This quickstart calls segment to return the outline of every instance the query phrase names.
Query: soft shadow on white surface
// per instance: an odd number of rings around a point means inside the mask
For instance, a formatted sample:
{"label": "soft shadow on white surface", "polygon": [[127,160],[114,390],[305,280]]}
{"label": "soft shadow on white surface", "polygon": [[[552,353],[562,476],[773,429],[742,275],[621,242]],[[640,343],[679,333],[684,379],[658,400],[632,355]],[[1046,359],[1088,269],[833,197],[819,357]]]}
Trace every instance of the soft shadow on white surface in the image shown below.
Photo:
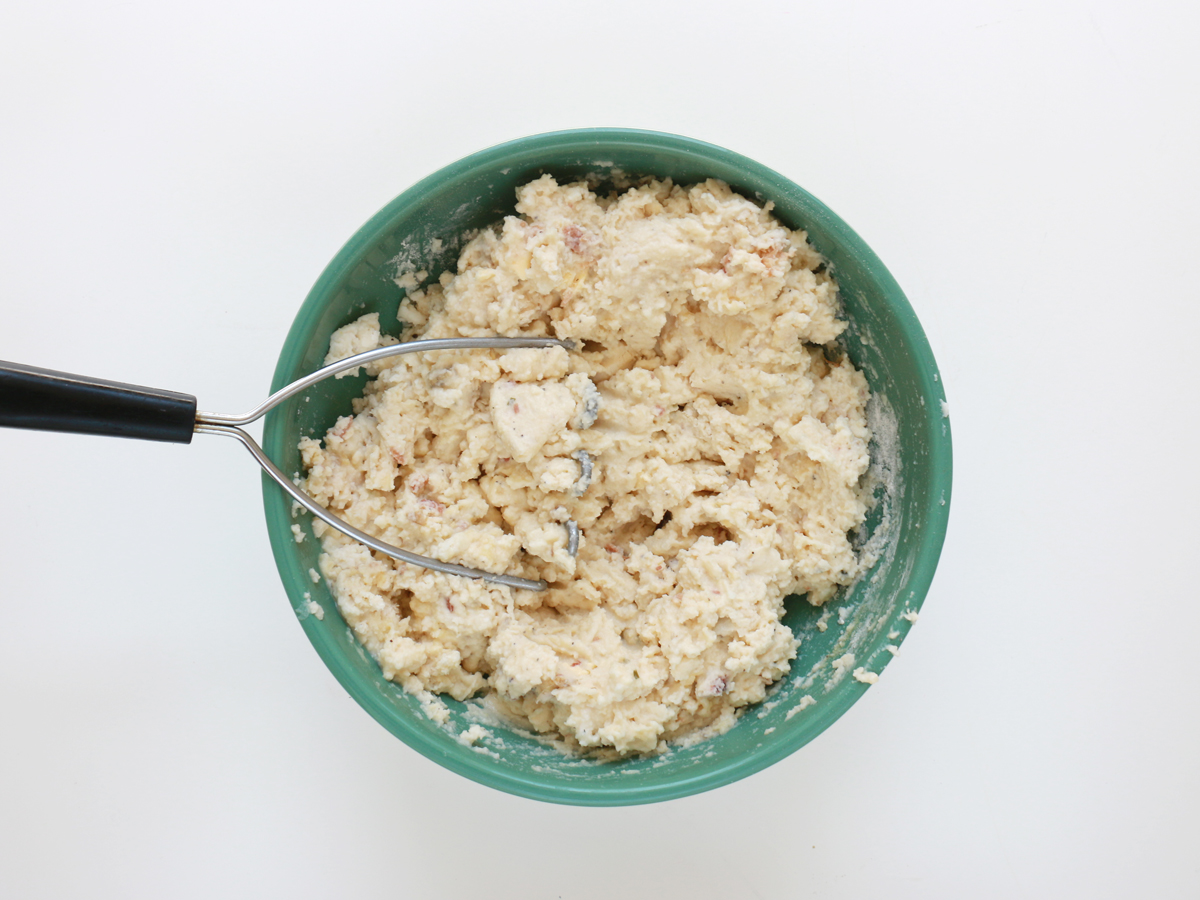
{"label": "soft shadow on white surface", "polygon": [[747,897],[1194,897],[1198,890],[1197,668],[1190,661],[1200,615],[1187,555],[1196,542],[1198,411],[1188,369],[1199,324],[1191,259],[1198,240],[1197,11],[1181,4],[784,4],[613,4],[584,11],[553,4],[220,4],[183,10],[139,2],[114,9],[62,2],[0,10],[0,358],[196,393],[203,407],[234,413],[262,399],[293,313],[326,262],[373,212],[414,181],[470,151],[526,133],[599,124],[660,128],[719,143],[780,170],[828,203],[867,239],[906,290],[928,334],[945,380],[955,434],[955,496],[943,561],[919,624],[879,683],[829,733],[773,769],[710,794],[646,808],[579,811],[510,798],[451,775],[394,740],[345,696],[308,645],[277,582],[262,522],[258,471],[240,447],[200,437],[191,448],[0,431],[0,712],[0,895],[19,897]]}

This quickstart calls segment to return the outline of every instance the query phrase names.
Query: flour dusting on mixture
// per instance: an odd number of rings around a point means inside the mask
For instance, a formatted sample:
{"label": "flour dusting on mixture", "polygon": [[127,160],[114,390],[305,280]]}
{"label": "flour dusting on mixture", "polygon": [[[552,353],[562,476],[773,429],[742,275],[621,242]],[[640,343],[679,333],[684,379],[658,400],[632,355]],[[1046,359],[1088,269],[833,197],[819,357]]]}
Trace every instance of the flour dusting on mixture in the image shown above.
{"label": "flour dusting on mixture", "polygon": [[[867,382],[834,343],[842,331],[835,282],[804,236],[716,180],[686,188],[649,180],[619,195],[597,196],[585,183],[560,185],[546,175],[518,190],[517,213],[467,243],[455,271],[420,291],[414,278],[399,314],[405,339],[495,335],[570,338],[578,349],[443,352],[406,355],[373,364],[363,398],[319,440],[301,440],[307,490],[334,514],[389,543],[442,560],[548,582],[545,592],[521,591],[402,564],[313,521],[323,548],[320,565],[344,618],[384,672],[442,717],[435,693],[463,699],[482,693],[503,715],[574,750],[645,754],[724,732],[789,669],[798,641],[782,622],[784,596],[797,592],[821,606],[864,570],[847,534],[863,522],[869,500],[863,477],[868,465]],[[394,342],[369,315],[333,336],[330,355]]]}

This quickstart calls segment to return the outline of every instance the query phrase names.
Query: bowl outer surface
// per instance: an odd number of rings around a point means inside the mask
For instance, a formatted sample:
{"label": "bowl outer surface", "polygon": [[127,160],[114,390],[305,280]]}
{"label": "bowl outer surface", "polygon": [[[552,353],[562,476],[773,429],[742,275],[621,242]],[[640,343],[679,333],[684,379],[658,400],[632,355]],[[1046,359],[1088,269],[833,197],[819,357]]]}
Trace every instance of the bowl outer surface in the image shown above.
{"label": "bowl outer surface", "polygon": [[[307,517],[293,518],[286,496],[264,476],[264,503],[272,547],[285,589],[308,637],[339,682],[374,718],[421,754],[479,783],[534,799],[580,805],[629,805],[686,796],[743,778],[796,751],[842,715],[868,687],[851,676],[851,667],[880,672],[906,634],[932,580],[948,521],[951,475],[951,439],[942,386],[933,356],[912,308],[880,260],[845,223],[817,199],[777,173],[730,151],[685,137],[626,129],[588,129],[531,136],[481,151],[424,179],[390,203],[356,233],[323,272],[299,311],[281,352],[272,392],[321,366],[333,331],[368,312],[379,312],[383,330],[397,332],[395,313],[404,293],[393,281],[399,270],[453,271],[466,234],[514,214],[516,188],[546,172],[563,181],[613,171],[671,178],[682,185],[716,177],[757,202],[771,201],[781,222],[804,231],[833,268],[850,325],[842,342],[872,386],[873,467],[878,502],[857,538],[881,551],[873,570],[821,609],[790,597],[785,621],[802,640],[791,674],[723,736],[659,756],[608,763],[570,758],[519,732],[486,725],[492,736],[469,748],[454,737],[478,718],[477,703],[445,700],[451,720],[441,727],[422,712],[418,700],[387,680],[346,626],[324,581],[312,581],[320,550]],[[365,377],[326,380],[269,413],[262,442],[268,455],[286,472],[301,474],[298,438],[322,435],[362,392]],[[297,543],[290,528],[298,522],[309,538]],[[313,602],[322,609],[323,619],[309,613]]]}

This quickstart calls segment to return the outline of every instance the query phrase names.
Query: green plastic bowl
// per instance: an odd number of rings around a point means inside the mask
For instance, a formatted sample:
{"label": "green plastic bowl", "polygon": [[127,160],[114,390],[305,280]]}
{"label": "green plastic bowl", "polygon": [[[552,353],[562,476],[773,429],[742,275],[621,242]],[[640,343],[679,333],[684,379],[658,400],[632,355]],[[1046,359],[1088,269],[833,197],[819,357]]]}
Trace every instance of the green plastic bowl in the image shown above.
{"label": "green plastic bowl", "polygon": [[[270,539],[283,584],[306,634],[337,680],[372,717],[419,753],[479,783],[533,799],[580,805],[611,806],[645,803],[691,795],[741,779],[791,754],[829,727],[868,689],[851,671],[881,672],[912,624],[904,615],[919,610],[935,571],[947,524],[951,479],[951,437],[938,370],[918,320],[895,280],[855,232],[816,198],[774,171],[726,149],[680,136],[606,127],[529,136],[476,153],[424,179],[387,205],[354,235],[323,272],[299,311],[281,352],[272,391],[320,367],[333,331],[368,312],[378,311],[385,330],[396,327],[395,314],[403,293],[393,281],[398,267],[427,269],[433,276],[454,267],[466,233],[489,225],[514,212],[516,187],[548,171],[561,182],[619,170],[629,174],[667,176],[684,185],[714,176],[759,202],[773,201],[777,216],[791,228],[802,228],[834,269],[850,326],[843,339],[852,361],[863,370],[875,395],[870,411],[877,438],[871,446],[878,504],[856,538],[881,554],[872,571],[820,610],[798,597],[788,599],[785,622],[802,640],[791,674],[723,736],[655,757],[608,762],[569,758],[528,736],[501,728],[471,749],[455,739],[473,720],[471,706],[448,698],[450,724],[440,727],[422,712],[417,701],[385,677],[345,624],[325,584],[312,582],[308,572],[318,568],[319,543],[312,538],[307,516],[293,520],[289,500],[264,477],[264,503]],[[321,435],[361,392],[365,378],[328,380],[275,409],[265,420],[264,448],[285,472],[301,472],[297,442],[303,435]],[[310,537],[297,544],[290,529],[298,521]],[[321,607],[323,618],[310,613],[312,601]]]}

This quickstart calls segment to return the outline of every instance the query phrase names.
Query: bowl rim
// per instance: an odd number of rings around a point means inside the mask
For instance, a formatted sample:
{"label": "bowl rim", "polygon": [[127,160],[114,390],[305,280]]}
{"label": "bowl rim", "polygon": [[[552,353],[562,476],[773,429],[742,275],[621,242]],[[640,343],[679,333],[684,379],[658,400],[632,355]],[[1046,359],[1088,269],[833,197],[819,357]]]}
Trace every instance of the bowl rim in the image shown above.
{"label": "bowl rim", "polygon": [[[388,203],[355,232],[323,270],[298,311],[282,347],[272,381],[271,393],[288,384],[302,357],[302,337],[334,291],[377,240],[379,232],[399,215],[445,184],[478,171],[495,168],[513,154],[541,150],[603,153],[605,146],[631,146],[695,157],[699,161],[718,160],[738,168],[759,183],[802,198],[811,212],[810,222],[818,222],[865,266],[895,314],[916,362],[921,395],[934,401],[945,392],[928,340],[905,294],[879,258],[848,224],[816,197],[776,171],[723,147],[680,135],[639,129],[600,127],[540,133],[501,143],[468,155],[423,178]],[[772,740],[718,768],[647,785],[584,781],[579,784],[545,783],[527,775],[497,767],[482,754],[451,755],[433,734],[413,729],[400,729],[392,708],[378,692],[366,688],[325,629],[307,619],[300,624],[327,668],[356,702],[387,730],[423,756],[456,773],[484,785],[530,799],[581,806],[614,806],[650,803],[692,795],[737,781],[780,761],[823,732],[855,704],[867,687],[841,693],[842,702],[818,703],[805,714],[814,727]],[[942,420],[944,432],[934,435],[931,409],[921,422],[927,431],[933,488],[926,498],[924,535],[905,588],[911,593],[904,606],[915,611],[921,607],[938,564],[948,523],[952,477],[952,449],[948,418]],[[308,587],[290,553],[295,545],[291,529],[279,523],[290,520],[283,492],[264,474],[263,498],[273,556],[289,599],[295,605]],[[263,446],[272,457],[286,430],[279,408],[266,415]],[[769,190],[759,191],[769,200]]]}

